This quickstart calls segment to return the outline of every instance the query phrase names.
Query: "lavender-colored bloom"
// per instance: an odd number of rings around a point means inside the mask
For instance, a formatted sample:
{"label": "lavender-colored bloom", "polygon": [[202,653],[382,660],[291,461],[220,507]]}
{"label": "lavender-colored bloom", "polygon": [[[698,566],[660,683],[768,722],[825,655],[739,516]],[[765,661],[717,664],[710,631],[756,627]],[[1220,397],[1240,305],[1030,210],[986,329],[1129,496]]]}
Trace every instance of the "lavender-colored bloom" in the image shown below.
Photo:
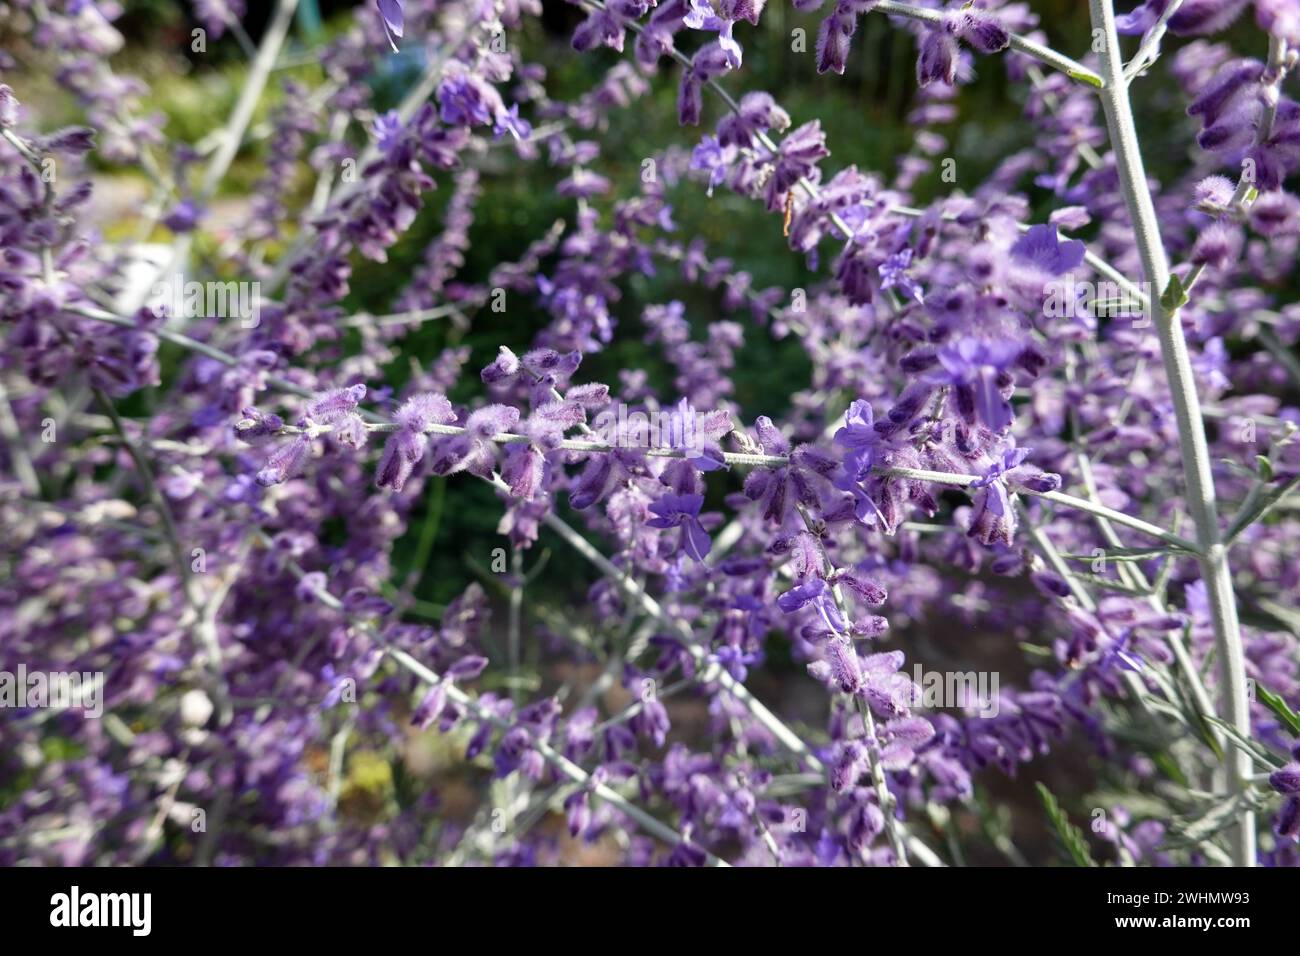
{"label": "lavender-colored bloom", "polygon": [[388,41],[394,52],[398,50],[396,39],[403,38],[404,22],[404,0],[376,0],[377,5]]}
{"label": "lavender-colored bloom", "polygon": [[343,388],[335,389],[319,394],[308,403],[305,408],[306,418],[319,424],[329,424],[337,421],[355,409],[360,401],[365,398],[367,389],[363,383]]}
{"label": "lavender-colored bloom", "polygon": [[719,664],[736,680],[743,681],[748,677],[748,668],[762,663],[763,657],[759,652],[748,652],[736,647],[725,646],[708,655],[711,660]]}
{"label": "lavender-colored bloom", "polygon": [[475,75],[467,73],[458,73],[445,79],[439,88],[437,96],[442,121],[447,124],[469,126],[495,123],[498,116],[506,111],[500,97],[494,88]]}
{"label": "lavender-colored bloom", "polygon": [[705,135],[692,152],[690,168],[696,170],[702,170],[708,173],[707,195],[712,196],[714,188],[725,180],[728,170],[728,162],[726,152],[715,137]]}
{"label": "lavender-colored bloom", "polygon": [[880,287],[884,291],[895,287],[904,299],[909,299],[919,304],[924,302],[923,294],[919,285],[908,275],[907,270],[912,260],[913,252],[912,248],[904,248],[889,256],[879,267],[881,282]]}
{"label": "lavender-colored bloom", "polygon": [[304,435],[299,435],[282,444],[269,458],[264,468],[256,474],[257,482],[264,487],[284,482],[298,472],[309,455],[312,447],[311,440]]}
{"label": "lavender-colored bloom", "polygon": [[494,133],[497,138],[509,134],[517,140],[526,140],[531,136],[532,128],[531,123],[519,117],[519,105],[516,103],[496,116],[494,123]]}
{"label": "lavender-colored bloom", "polygon": [[1086,251],[1084,244],[1077,240],[1060,241],[1055,225],[1036,225],[1030,227],[1010,249],[1013,256],[1052,276],[1060,276],[1075,269],[1083,262]]}
{"label": "lavender-colored bloom", "polygon": [[1292,762],[1269,775],[1269,783],[1277,792],[1291,796],[1300,794],[1300,762]]}
{"label": "lavender-colored bloom", "polygon": [[373,125],[373,130],[376,146],[383,152],[387,153],[399,142],[404,128],[399,114],[394,109],[375,118]]}
{"label": "lavender-colored bloom", "polygon": [[193,231],[201,219],[202,211],[194,201],[187,198],[178,203],[164,215],[162,222],[169,229],[177,233],[185,233]]}
{"label": "lavender-colored bloom", "polygon": [[1003,373],[1023,351],[1023,346],[1011,341],[990,341],[972,338],[964,338],[938,350],[937,356],[941,369],[930,373],[928,378],[932,383],[952,385],[958,392],[959,406],[971,421],[978,420],[996,433],[1009,427],[1013,419],[1012,409],[1000,380]]}
{"label": "lavender-colored bloom", "polygon": [[[718,16],[708,0],[690,0],[690,10],[683,19],[684,25],[692,29],[717,32],[719,35],[717,43],[724,55],[727,69],[739,69],[742,64],[742,49],[733,37],[734,19]],[[754,22],[758,19],[755,13]]]}
{"label": "lavender-colored bloom", "polygon": [[776,601],[781,610],[788,614],[805,607],[811,607],[832,632],[843,633],[848,629],[829,585],[821,577],[812,577],[784,593]]}
{"label": "lavender-colored bloom", "polygon": [[682,529],[679,551],[684,552],[696,561],[702,562],[711,549],[711,539],[698,518],[704,496],[696,494],[679,495],[670,494],[650,503],[647,509],[657,517],[646,520],[647,527],[659,529],[678,527]]}

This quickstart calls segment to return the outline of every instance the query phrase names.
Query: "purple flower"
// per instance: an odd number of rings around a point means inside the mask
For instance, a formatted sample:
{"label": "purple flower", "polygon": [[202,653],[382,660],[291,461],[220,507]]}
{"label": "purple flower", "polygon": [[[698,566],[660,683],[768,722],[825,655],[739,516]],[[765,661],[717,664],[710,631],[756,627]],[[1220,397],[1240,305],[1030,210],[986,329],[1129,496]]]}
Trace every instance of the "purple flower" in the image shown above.
{"label": "purple flower", "polygon": [[717,444],[717,438],[731,430],[730,415],[724,411],[707,414],[698,414],[686,398],[682,398],[671,413],[666,415],[667,437],[661,429],[660,438],[662,442],[666,436],[668,448],[684,452],[684,459],[700,472],[724,470],[728,467],[724,456]]}
{"label": "purple flower", "polygon": [[782,611],[789,614],[808,606],[815,610],[822,620],[833,633],[845,633],[847,626],[836,602],[830,586],[820,577],[812,577],[777,597],[777,604]]}
{"label": "purple flower", "polygon": [[878,268],[881,279],[881,289],[885,290],[896,287],[905,299],[910,299],[921,305],[924,300],[921,288],[907,273],[914,251],[910,248],[904,248],[889,256]]}
{"label": "purple flower", "polygon": [[532,126],[528,121],[520,118],[518,103],[511,106],[508,110],[498,113],[494,122],[494,134],[498,139],[508,133],[517,140],[526,140],[531,136]]}
{"label": "purple flower", "polygon": [[1077,268],[1084,260],[1086,248],[1083,242],[1076,240],[1060,241],[1055,225],[1040,224],[1031,226],[1010,249],[1013,256],[1052,276],[1058,276]]}
{"label": "purple flower", "polygon": [[203,212],[194,200],[187,198],[178,203],[163,217],[162,222],[167,228],[176,233],[187,233],[193,231],[199,222]]}
{"label": "purple flower", "polygon": [[1003,382],[1004,371],[1023,353],[1023,346],[1012,341],[991,341],[973,338],[963,338],[938,350],[937,357],[941,368],[930,373],[927,378],[930,383],[952,385],[957,393],[958,405],[967,421],[980,421],[994,432],[1001,432],[1013,422],[1012,405],[1004,394],[1010,384],[1009,377]]}
{"label": "purple flower", "polygon": [[373,129],[376,145],[381,152],[387,153],[400,141],[403,131],[403,125],[399,113],[395,110],[391,110],[381,115],[376,117],[373,123]]}
{"label": "purple flower", "polygon": [[1125,35],[1136,35],[1143,34],[1153,26],[1167,7],[1171,0],[1147,0],[1128,13],[1116,15],[1115,22],[1118,32]]}
{"label": "purple flower", "polygon": [[427,445],[426,433],[431,425],[448,423],[456,418],[449,403],[441,394],[429,393],[413,396],[400,407],[394,417],[397,428],[386,441],[376,473],[376,483],[378,487],[391,489],[396,492],[402,491],[413,472],[416,464],[423,458]]}
{"label": "purple flower", "polygon": [[960,52],[956,39],[946,31],[941,29],[931,29],[926,32],[921,44],[917,65],[917,83],[923,87],[935,82],[940,82],[950,86],[954,83],[956,77],[957,63]]}
{"label": "purple flower", "polygon": [[263,469],[257,473],[256,479],[259,484],[265,487],[282,483],[297,473],[310,454],[312,446],[311,439],[304,435],[299,435],[290,439],[273,452]]}
{"label": "purple flower", "polygon": [[1010,42],[1010,35],[996,17],[982,10],[964,8],[958,11],[945,12],[940,26],[928,29],[922,41],[917,64],[918,85],[924,86],[937,81],[950,86],[956,81],[961,53],[958,41],[958,37],[981,53],[994,53],[1006,48]]}
{"label": "purple flower", "polygon": [[1290,796],[1300,794],[1300,762],[1291,762],[1269,775],[1269,784],[1278,792]]}
{"label": "purple flower", "polygon": [[1006,472],[1019,466],[1029,454],[1029,449],[1008,449],[991,465],[979,479],[969,486],[974,489],[978,489],[969,534],[988,546],[998,542],[1010,545],[1017,525],[1016,515],[1008,494],[1004,477]]}
{"label": "purple flower", "polygon": [[320,705],[320,709],[330,709],[336,706],[342,701],[344,693],[352,687],[352,680],[346,675],[339,675],[331,664],[324,664],[320,675],[328,690]]}
{"label": "purple flower", "polygon": [[845,425],[836,431],[834,442],[849,449],[841,463],[840,471],[832,480],[835,487],[848,492],[853,496],[855,515],[858,521],[869,525],[883,517],[875,501],[866,489],[866,483],[870,478],[877,446],[880,436],[874,427],[872,407],[868,401],[854,400],[845,414]]}
{"label": "purple flower", "polygon": [[857,14],[851,11],[846,14],[839,13],[837,8],[837,12],[824,19],[820,25],[817,42],[817,73],[834,72],[838,74],[844,74],[852,36],[857,25]]}
{"label": "purple flower", "polygon": [[835,443],[851,449],[872,449],[880,438],[874,428],[874,418],[872,406],[869,402],[861,399],[855,399],[846,412],[844,426],[837,430],[833,439]]}
{"label": "purple flower", "polygon": [[395,53],[398,49],[395,38],[402,38],[404,26],[404,0],[376,0],[377,5],[388,41]]}
{"label": "purple flower", "polygon": [[717,43],[725,55],[726,64],[729,69],[738,69],[742,64],[742,49],[733,37],[734,20],[717,16],[708,0],[690,0],[690,10],[683,19],[684,25],[692,29],[717,32],[719,36]]}
{"label": "purple flower", "polygon": [[708,172],[707,196],[712,196],[714,188],[725,180],[728,169],[727,153],[714,136],[705,135],[693,151],[690,164],[691,170],[703,170]]}
{"label": "purple flower", "polygon": [[727,645],[709,655],[709,659],[721,665],[735,680],[743,682],[747,677],[749,667],[761,664],[763,657],[762,653],[746,651],[740,648]]}
{"label": "purple flower", "polygon": [[354,410],[367,393],[365,384],[358,384],[349,387],[331,390],[320,394],[307,403],[305,410],[305,418],[315,423],[323,425],[335,422]]}
{"label": "purple flower", "polygon": [[704,500],[701,494],[669,494],[649,504],[647,509],[657,517],[646,520],[646,526],[657,529],[682,528],[679,552],[684,552],[698,562],[703,562],[713,543],[698,518]]}
{"label": "purple flower", "polygon": [[475,74],[460,72],[445,79],[439,88],[437,94],[441,119],[445,124],[470,126],[492,124],[502,114],[506,112],[498,91]]}

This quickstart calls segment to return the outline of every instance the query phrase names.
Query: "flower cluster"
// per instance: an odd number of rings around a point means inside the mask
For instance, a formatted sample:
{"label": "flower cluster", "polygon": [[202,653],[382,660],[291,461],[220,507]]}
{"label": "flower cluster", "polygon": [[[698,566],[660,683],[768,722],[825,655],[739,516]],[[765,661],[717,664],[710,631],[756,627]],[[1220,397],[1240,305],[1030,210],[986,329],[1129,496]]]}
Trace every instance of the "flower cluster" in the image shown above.
{"label": "flower cluster", "polygon": [[[1133,801],[1112,806],[1089,851],[1120,862],[1300,865],[1299,534],[1300,308],[1288,300],[1300,237],[1300,107],[1291,96],[1300,32],[1292,2],[1145,2],[1117,19],[1141,50],[1125,63],[1110,28],[1079,62],[1053,50],[1029,3],[836,3],[820,17],[815,69],[842,75],[865,17],[914,33],[913,145],[890,171],[843,162],[820,116],[794,116],[766,91],[742,91],[745,40],[766,27],[764,0],[581,0],[571,45],[585,67],[633,48],[578,93],[528,57],[536,1],[377,0],[312,52],[316,81],[249,67],[251,99],[278,98],[260,128],[238,108],[214,140],[173,144],[141,109],[148,88],[113,72],[115,4],[16,4],[12,23],[78,100],[86,125],[49,130],[28,105],[16,63],[0,62],[0,670],[103,674],[103,719],[20,706],[0,726],[0,863],[548,864],[582,858],[635,865],[882,865],[958,863],[969,833],[991,831],[989,775],[1034,777],[1065,740]],[[1016,81],[1031,138],[961,190],[931,184],[978,67]],[[683,212],[737,208],[748,199],[807,282],[788,289],[714,249],[723,230],[684,235]],[[1146,177],[1126,104],[1154,71],[1170,75],[1192,125],[1175,177]],[[482,218],[481,198],[521,178],[565,209],[549,231],[511,237],[513,262],[482,262],[474,237],[503,223]],[[675,84],[682,138],[625,176],[607,143],[609,127],[662,83]],[[424,590],[431,551],[462,554],[437,523],[462,493],[467,514],[495,499],[503,548],[464,556],[465,577],[441,606]],[[154,191],[137,231],[166,236],[162,264],[144,258],[96,203],[90,158],[143,173]],[[224,288],[196,314],[173,314],[147,288],[185,264]],[[218,206],[235,146],[262,158],[233,227]],[[194,12],[215,40],[240,27],[245,3],[201,2]],[[1220,33],[1249,9],[1268,54],[1243,57]],[[353,271],[380,269],[386,314],[358,311]],[[561,829],[485,820],[499,804],[555,813]],[[225,286],[259,285],[258,321],[234,322]],[[266,64],[282,53],[293,4],[274,4]],[[788,393],[754,354],[789,357],[803,379]],[[963,685],[932,700],[932,670]],[[1138,304],[1120,317],[1099,287]],[[560,583],[538,581],[553,552]]]}

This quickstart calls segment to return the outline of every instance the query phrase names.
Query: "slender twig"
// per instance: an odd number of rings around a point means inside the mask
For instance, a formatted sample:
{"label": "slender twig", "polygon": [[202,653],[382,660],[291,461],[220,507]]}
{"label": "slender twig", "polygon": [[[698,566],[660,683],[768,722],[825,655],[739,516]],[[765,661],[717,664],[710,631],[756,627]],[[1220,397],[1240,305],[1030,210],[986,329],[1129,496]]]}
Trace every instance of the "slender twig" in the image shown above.
{"label": "slender twig", "polygon": [[1123,73],[1124,83],[1130,83],[1141,74],[1159,58],[1161,51],[1161,43],[1166,32],[1168,23],[1181,7],[1183,0],[1170,0],[1157,21],[1145,36],[1137,52],[1125,67]]}
{"label": "slender twig", "polygon": [[[1010,37],[1010,47],[1094,88],[1100,88],[1104,82],[1103,77],[1082,64],[1050,48],[1022,36],[1012,33]],[[905,17],[936,25],[943,23],[944,11],[920,7],[909,4],[881,0],[871,10],[888,15]]]}

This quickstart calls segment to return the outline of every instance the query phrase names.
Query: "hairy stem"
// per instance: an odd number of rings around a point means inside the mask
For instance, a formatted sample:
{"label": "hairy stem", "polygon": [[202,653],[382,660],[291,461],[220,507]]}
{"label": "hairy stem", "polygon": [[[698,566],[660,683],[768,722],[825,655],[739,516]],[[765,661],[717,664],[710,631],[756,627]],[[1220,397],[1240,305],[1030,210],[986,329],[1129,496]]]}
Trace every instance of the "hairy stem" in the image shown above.
{"label": "hairy stem", "polygon": [[[1022,36],[1012,33],[1010,37],[1010,49],[1038,60],[1043,63],[1091,86],[1100,86],[1102,81],[1096,73],[1082,64],[1048,47]],[[888,0],[881,0],[871,10],[887,15],[900,16],[933,24],[940,24],[943,20],[943,11]]]}

